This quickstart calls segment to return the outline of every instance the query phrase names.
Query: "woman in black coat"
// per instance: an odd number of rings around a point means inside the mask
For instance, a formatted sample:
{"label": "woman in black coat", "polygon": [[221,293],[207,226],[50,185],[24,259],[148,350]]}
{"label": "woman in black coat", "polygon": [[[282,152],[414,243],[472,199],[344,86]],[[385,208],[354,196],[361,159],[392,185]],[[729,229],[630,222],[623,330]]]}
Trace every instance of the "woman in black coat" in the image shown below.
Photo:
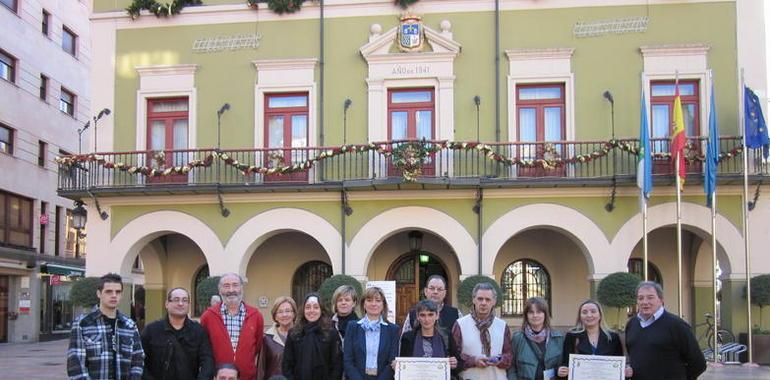
{"label": "woman in black coat", "polygon": [[290,332],[284,350],[282,368],[283,375],[288,379],[305,380],[339,380],[342,376],[342,353],[339,335],[333,326],[327,312],[323,306],[319,295],[315,293],[310,293],[305,298],[300,310],[301,316]]}
{"label": "woman in black coat", "polygon": [[[603,312],[601,307],[598,302],[591,300],[586,300],[579,306],[577,319],[575,328],[568,332],[565,337],[561,365],[558,370],[558,376],[564,378],[568,377],[569,369],[569,354],[590,355],[617,356],[624,356],[623,346],[619,335],[607,328],[603,320]],[[632,371],[630,366],[626,366],[626,377],[632,377]]]}

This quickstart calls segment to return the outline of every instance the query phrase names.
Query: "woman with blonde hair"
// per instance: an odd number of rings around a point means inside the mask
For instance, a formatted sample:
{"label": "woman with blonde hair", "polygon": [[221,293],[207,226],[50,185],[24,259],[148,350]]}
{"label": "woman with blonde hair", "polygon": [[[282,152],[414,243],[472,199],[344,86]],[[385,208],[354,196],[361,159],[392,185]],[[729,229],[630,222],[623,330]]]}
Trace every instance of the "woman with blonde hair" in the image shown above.
{"label": "woman with blonde hair", "polygon": [[550,322],[550,315],[548,303],[541,297],[533,297],[526,300],[523,312],[524,316],[521,330],[514,333],[512,339],[512,348],[514,359],[508,373],[508,380],[549,380],[556,377],[556,371],[561,362],[564,336],[561,332],[551,329]]}
{"label": "woman with blonde hair", "polygon": [[387,321],[388,305],[383,290],[377,287],[372,287],[365,290],[360,301],[360,305],[365,315],[355,323],[349,323],[346,330],[344,348],[344,370],[347,380],[391,380],[395,376],[391,365],[398,353],[400,328],[395,324]]}
{"label": "woman with blonde hair", "polygon": [[344,340],[346,329],[349,323],[357,321],[358,317],[355,311],[355,306],[358,299],[356,289],[350,285],[342,285],[334,291],[332,298],[331,304],[333,315],[331,319],[340,336],[340,338]]}
{"label": "woman with blonde hair", "polygon": [[[575,327],[567,333],[564,341],[561,365],[558,370],[558,377],[567,377],[569,373],[568,362],[569,364],[569,354],[615,356],[624,356],[623,348],[621,340],[618,334],[610,330],[606,325],[603,319],[603,311],[599,303],[590,299],[581,303],[578,309]],[[625,376],[631,378],[632,372],[631,367],[627,365]]]}
{"label": "woman with blonde hair", "polygon": [[281,296],[275,300],[271,309],[271,313],[274,324],[264,335],[263,340],[262,350],[259,357],[260,363],[257,378],[259,380],[268,379],[276,375],[282,375],[282,360],[287,337],[289,332],[294,325],[297,309],[296,303],[291,297]]}

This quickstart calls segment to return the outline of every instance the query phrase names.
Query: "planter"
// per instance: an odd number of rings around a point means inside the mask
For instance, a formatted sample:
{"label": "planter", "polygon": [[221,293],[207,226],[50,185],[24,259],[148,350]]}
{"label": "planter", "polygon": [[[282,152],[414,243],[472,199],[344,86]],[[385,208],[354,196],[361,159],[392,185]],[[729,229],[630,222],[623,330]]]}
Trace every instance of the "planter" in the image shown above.
{"label": "planter", "polygon": [[[752,337],[753,362],[762,365],[770,365],[770,335],[764,334],[754,334]],[[739,342],[743,344],[747,344],[748,333],[741,333],[739,336]],[[740,357],[741,362],[748,362],[748,353],[743,353]]]}

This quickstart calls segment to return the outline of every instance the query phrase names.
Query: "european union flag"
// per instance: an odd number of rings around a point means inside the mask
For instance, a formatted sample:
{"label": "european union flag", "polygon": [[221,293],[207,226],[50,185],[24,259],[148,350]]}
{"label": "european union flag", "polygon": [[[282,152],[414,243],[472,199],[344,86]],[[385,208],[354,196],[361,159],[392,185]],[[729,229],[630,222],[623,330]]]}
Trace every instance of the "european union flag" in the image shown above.
{"label": "european union flag", "polygon": [[770,138],[765,120],[762,111],[758,96],[752,91],[749,87],[745,86],[744,103],[744,109],[745,113],[744,117],[746,142],[747,148],[758,148],[763,147],[763,155],[766,160],[770,154]]}

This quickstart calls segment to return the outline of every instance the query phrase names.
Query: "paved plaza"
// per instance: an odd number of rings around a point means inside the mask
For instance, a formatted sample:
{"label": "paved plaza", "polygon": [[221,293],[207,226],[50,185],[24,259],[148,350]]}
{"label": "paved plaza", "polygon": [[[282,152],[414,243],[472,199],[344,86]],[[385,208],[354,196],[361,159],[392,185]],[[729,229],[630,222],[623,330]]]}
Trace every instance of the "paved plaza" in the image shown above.
{"label": "paved plaza", "polygon": [[[41,380],[66,378],[66,358],[67,340],[54,341],[35,343],[0,344],[0,379],[28,379]],[[746,368],[735,366],[728,366],[723,368],[709,368],[705,375],[700,378],[707,380],[725,379],[736,380],[759,379],[770,379],[770,365],[757,368]]]}

